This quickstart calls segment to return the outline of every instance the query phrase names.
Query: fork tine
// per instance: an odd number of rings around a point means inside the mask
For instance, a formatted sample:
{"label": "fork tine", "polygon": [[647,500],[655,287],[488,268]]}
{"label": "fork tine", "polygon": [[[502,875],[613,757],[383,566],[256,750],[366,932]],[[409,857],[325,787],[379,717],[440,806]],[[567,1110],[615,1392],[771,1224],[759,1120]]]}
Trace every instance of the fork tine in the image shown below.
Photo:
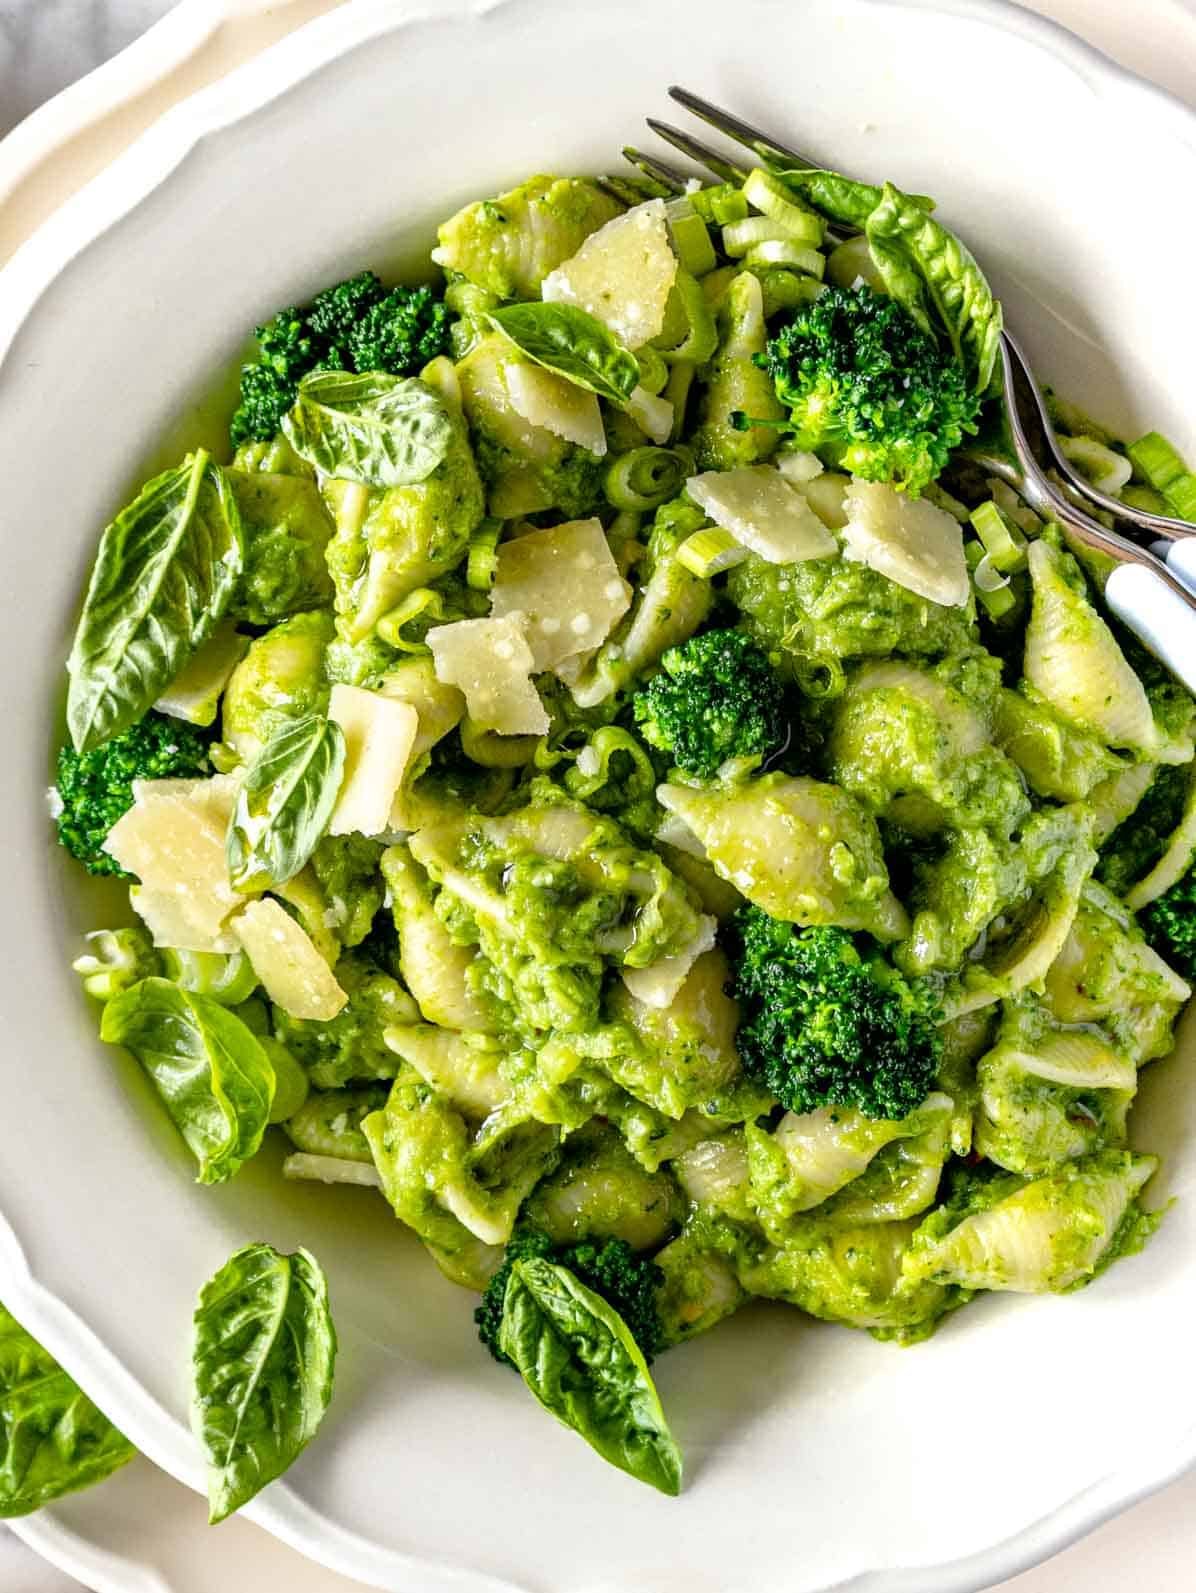
{"label": "fork tine", "polygon": [[739,167],[711,148],[681,130],[652,118],[647,118],[648,125],[654,133],[697,164],[704,166],[722,181],[740,185],[748,175],[746,168]]}
{"label": "fork tine", "polygon": [[687,176],[680,169],[653,155],[641,151],[632,146],[623,146],[622,153],[624,157],[650,179],[667,187],[679,195],[685,191]]}
{"label": "fork tine", "polygon": [[709,101],[677,85],[671,85],[668,90],[669,97],[708,125],[749,149],[764,161],[778,162],[806,167],[815,167],[821,164],[798,151],[770,138],[762,131]]}

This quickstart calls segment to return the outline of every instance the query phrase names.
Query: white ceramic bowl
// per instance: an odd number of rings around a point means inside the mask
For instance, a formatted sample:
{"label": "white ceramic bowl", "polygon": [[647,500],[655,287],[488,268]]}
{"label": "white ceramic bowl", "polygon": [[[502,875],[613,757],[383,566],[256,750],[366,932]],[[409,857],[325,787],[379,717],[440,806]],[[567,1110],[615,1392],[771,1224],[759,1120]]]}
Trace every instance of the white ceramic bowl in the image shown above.
{"label": "white ceramic bowl", "polygon": [[4,926],[0,1293],[154,1461],[194,1487],[203,1479],[185,1421],[186,1349],[194,1290],[237,1243],[309,1244],[328,1266],[342,1344],[337,1396],[318,1443],[248,1514],[325,1564],[403,1593],[734,1593],[932,1593],[977,1588],[1011,1575],[1196,1460],[1196,1395],[1187,1346],[1196,1300],[1196,1107],[1190,1087],[1196,1044],[1148,1075],[1135,1116],[1135,1139],[1167,1156],[1167,1190],[1183,1197],[1149,1251],[1074,1298],[984,1300],[948,1322],[930,1345],[905,1352],[776,1308],[755,1308],[659,1365],[659,1383],[689,1464],[686,1494],[670,1502],[601,1465],[478,1349],[469,1306],[368,1192],[283,1187],[274,1150],[218,1191],[195,1187],[187,1157],[135,1065],[101,1046],[68,968],[74,944],[103,908],[49,841],[44,806],[69,627],[97,531],[165,446],[193,439],[210,420],[193,408],[262,314],[366,263],[396,266],[425,253],[437,218],[536,169],[602,170],[679,79],[845,166],[933,193],[985,262],[1042,374],[1116,426],[1159,427],[1194,449],[1196,418],[1182,407],[1196,361],[1196,319],[1184,311],[1184,263],[1193,257],[1196,136],[1190,115],[1050,26],[1010,6],[849,0],[714,0],[415,4],[356,0],[178,109],[44,227],[0,276],[0,480],[3,484],[0,680],[9,735],[0,780],[8,897]]}

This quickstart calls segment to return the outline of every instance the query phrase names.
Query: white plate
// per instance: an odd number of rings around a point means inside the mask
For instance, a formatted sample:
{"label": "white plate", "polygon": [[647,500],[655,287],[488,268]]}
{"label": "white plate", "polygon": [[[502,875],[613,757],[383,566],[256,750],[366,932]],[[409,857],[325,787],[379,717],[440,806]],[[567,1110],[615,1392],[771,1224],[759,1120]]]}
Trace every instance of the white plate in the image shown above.
{"label": "white plate", "polygon": [[[953,1319],[930,1346],[906,1353],[778,1311],[755,1310],[660,1365],[661,1388],[690,1463],[686,1496],[669,1502],[600,1467],[574,1437],[553,1426],[475,1345],[466,1297],[442,1282],[373,1196],[282,1189],[271,1157],[220,1191],[200,1191],[136,1068],[98,1046],[66,967],[71,939],[98,910],[47,842],[40,808],[61,659],[94,532],[261,313],[367,261],[412,259],[451,206],[535,169],[608,165],[671,77],[690,82],[852,166],[935,192],[987,263],[1042,371],[1117,425],[1157,424],[1191,448],[1196,427],[1181,407],[1196,353],[1196,324],[1172,319],[1196,226],[1174,196],[1191,190],[1196,160],[1188,114],[1037,21],[1008,8],[806,0],[805,4],[574,5],[534,0],[417,15],[413,6],[358,0],[183,107],[49,223],[0,279],[0,473],[6,488],[0,664],[10,723],[22,727],[0,777],[0,817],[10,838],[2,1090],[10,1112],[0,1179],[0,1292],[155,1461],[195,1486],[200,1470],[183,1421],[187,1325],[196,1283],[245,1238],[311,1244],[330,1270],[343,1347],[337,1400],[319,1443],[249,1514],[326,1564],[411,1593],[523,1586],[562,1593],[813,1592],[848,1582],[871,1593],[974,1588],[1017,1570],[1188,1464],[1196,1454],[1196,1393],[1187,1374],[1186,1326],[1196,1302],[1192,1201],[1182,1202],[1147,1255],[1070,1300],[988,1301]],[[1193,1189],[1191,1049],[1147,1080],[1137,1135],[1170,1157],[1172,1189]],[[1143,255],[1134,217],[1165,218],[1167,250]]]}

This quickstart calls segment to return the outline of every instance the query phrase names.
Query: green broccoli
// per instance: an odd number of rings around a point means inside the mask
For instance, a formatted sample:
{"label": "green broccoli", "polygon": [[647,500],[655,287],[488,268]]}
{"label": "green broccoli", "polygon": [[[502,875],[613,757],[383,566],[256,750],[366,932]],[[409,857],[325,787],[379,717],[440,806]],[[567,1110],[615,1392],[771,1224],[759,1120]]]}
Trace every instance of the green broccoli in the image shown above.
{"label": "green broccoli", "polygon": [[80,755],[68,742],[58,750],[55,804],[59,842],[93,874],[128,875],[102,848],[111,828],[133,804],[133,781],[204,776],[211,772],[208,760],[209,735],[190,725],[152,710],[129,730],[91,751]]}
{"label": "green broccoli", "polygon": [[868,480],[887,482],[916,495],[939,475],[965,434],[975,432],[980,403],[961,365],[920,328],[900,303],[862,283],[851,289],[829,288],[812,304],[799,310],[757,359],[773,378],[777,395],[790,409],[797,447],[821,452],[828,462]]}
{"label": "green broccoli", "polygon": [[656,1291],[665,1277],[653,1261],[635,1253],[625,1241],[612,1238],[600,1244],[588,1242],[559,1246],[540,1230],[521,1223],[506,1247],[503,1262],[485,1289],[481,1305],[473,1312],[480,1339],[495,1359],[511,1364],[498,1345],[507,1283],[513,1262],[531,1257],[548,1259],[571,1270],[584,1285],[598,1294],[619,1313],[648,1362],[666,1346],[656,1303]]}
{"label": "green broccoli", "polygon": [[905,978],[874,948],[859,949],[858,938],[837,927],[822,926],[800,929],[749,904],[738,911],[732,922],[735,995],[742,1015],[735,1042],[746,1071],[761,1081],[788,1109],[801,1113],[826,1105],[854,1106],[870,1118],[899,1120],[920,1105],[932,1087],[942,1053],[935,1000],[926,981]]}
{"label": "green broccoli", "polygon": [[1196,868],[1190,868],[1177,882],[1138,913],[1138,920],[1151,947],[1190,982],[1196,981]]}
{"label": "green broccoli", "polygon": [[232,419],[230,433],[234,447],[250,439],[267,441],[278,432],[282,418],[293,404],[300,378],[317,369],[378,370],[401,376],[416,374],[429,360],[448,350],[449,315],[442,302],[426,287],[385,289],[375,273],[367,270],[318,294],[308,307],[287,307],[257,329],[258,359],[241,367],[240,404]]}
{"label": "green broccoli", "polygon": [[770,756],[786,743],[788,731],[783,686],[760,646],[741,630],[710,630],[664,652],[661,670],[633,700],[634,717],[644,738],[653,746],[670,753],[677,767],[700,779],[711,779],[728,759]]}

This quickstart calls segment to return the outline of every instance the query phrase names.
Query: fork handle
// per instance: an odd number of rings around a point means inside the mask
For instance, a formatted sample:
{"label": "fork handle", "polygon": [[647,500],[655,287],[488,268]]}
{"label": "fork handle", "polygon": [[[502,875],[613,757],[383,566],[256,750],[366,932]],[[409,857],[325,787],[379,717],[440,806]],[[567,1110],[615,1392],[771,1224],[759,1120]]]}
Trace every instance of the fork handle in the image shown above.
{"label": "fork handle", "polygon": [[[1191,607],[1161,576],[1145,564],[1126,563],[1118,566],[1109,574],[1104,593],[1106,604],[1138,637],[1153,655],[1196,695],[1196,628]],[[1196,560],[1188,559],[1193,573],[1184,578],[1196,587]],[[1193,547],[1190,542],[1178,546]]]}

